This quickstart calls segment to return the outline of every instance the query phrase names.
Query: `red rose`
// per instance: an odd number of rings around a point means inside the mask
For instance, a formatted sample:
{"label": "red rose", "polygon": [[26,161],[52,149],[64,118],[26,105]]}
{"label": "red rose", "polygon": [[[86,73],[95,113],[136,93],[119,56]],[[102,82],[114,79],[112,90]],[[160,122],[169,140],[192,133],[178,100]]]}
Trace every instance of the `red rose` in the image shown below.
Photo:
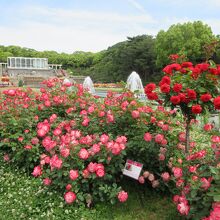
{"label": "red rose", "polygon": [[170,100],[172,103],[172,104],[176,105],[180,103],[180,97],[178,96],[171,96]]}
{"label": "red rose", "polygon": [[211,97],[212,98],[211,94],[208,93],[206,94],[201,95],[200,99],[202,102],[206,102],[210,101]]}
{"label": "red rose", "polygon": [[193,105],[192,108],[192,113],[196,114],[200,114],[202,111],[202,107],[199,105]]}
{"label": "red rose", "polygon": [[215,109],[216,109],[220,110],[220,96],[219,96],[215,98],[213,102],[215,107]]}
{"label": "red rose", "polygon": [[153,91],[156,87],[157,86],[153,83],[150,83],[146,85],[144,89],[146,94],[147,93],[148,93]]}
{"label": "red rose", "polygon": [[181,64],[182,68],[192,67],[194,65],[190,62],[184,62]]}
{"label": "red rose", "polygon": [[170,75],[172,74],[172,67],[171,69],[170,65],[166,65],[168,66],[164,67],[162,71],[167,74]]}
{"label": "red rose", "polygon": [[175,83],[173,87],[173,91],[179,93],[180,92],[182,88],[182,84]]}
{"label": "red rose", "polygon": [[216,68],[211,68],[210,67],[209,72],[214,75],[218,75],[218,69]]}
{"label": "red rose", "polygon": [[161,80],[159,84],[159,86],[163,86],[161,85],[166,84],[170,85],[171,81],[170,77],[168,76],[164,76]]}
{"label": "red rose", "polygon": [[187,103],[186,95],[184,93],[180,93],[179,95],[180,99],[181,102],[186,103]]}
{"label": "red rose", "polygon": [[196,92],[195,91],[191,89],[187,89],[187,95],[190,100],[195,100],[197,95],[196,96]]}
{"label": "red rose", "polygon": [[161,86],[160,88],[161,92],[165,93],[169,93],[170,91],[170,86],[169,85],[165,83],[166,84],[161,85]]}
{"label": "red rose", "polygon": [[181,69],[181,65],[177,63],[174,63],[170,65],[172,69],[173,70],[177,71]]}
{"label": "red rose", "polygon": [[197,67],[202,71],[207,71],[210,65],[207,63],[199,63],[201,64],[197,64],[196,67]]}
{"label": "red rose", "polygon": [[158,96],[156,92],[150,92],[152,93],[148,93],[146,94],[148,99],[151,100],[157,100],[158,98]]}

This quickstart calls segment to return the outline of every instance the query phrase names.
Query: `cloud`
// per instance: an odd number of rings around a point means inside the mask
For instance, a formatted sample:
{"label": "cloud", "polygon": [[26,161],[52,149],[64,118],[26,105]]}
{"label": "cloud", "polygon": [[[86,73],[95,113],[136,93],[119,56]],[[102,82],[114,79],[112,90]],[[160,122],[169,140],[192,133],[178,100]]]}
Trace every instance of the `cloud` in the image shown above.
{"label": "cloud", "polygon": [[123,15],[114,12],[110,13],[80,10],[77,10],[44,7],[40,6],[27,6],[25,7],[16,9],[16,20],[9,25],[6,26],[0,25],[0,33],[4,33],[1,37],[1,44],[8,45],[14,44],[41,50],[54,50],[68,52],[72,52],[77,50],[90,51],[99,51],[107,48],[107,47],[119,42],[126,40],[126,36],[134,36],[144,34],[157,33],[152,27],[147,28],[148,23],[150,26],[154,25],[156,21],[148,14],[134,15]]}
{"label": "cloud", "polygon": [[129,3],[141,12],[144,13],[146,13],[145,8],[139,3],[135,0],[128,0]]}

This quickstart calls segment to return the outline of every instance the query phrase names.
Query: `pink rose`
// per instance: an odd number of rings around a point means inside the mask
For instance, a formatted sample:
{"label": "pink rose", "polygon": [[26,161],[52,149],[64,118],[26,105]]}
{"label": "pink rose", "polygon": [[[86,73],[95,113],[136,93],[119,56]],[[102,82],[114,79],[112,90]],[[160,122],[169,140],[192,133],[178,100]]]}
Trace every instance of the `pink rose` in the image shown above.
{"label": "pink rose", "polygon": [[145,182],[144,176],[140,176],[138,179],[138,180],[140,184],[144,184]]}
{"label": "pink rose", "polygon": [[71,190],[72,186],[71,184],[67,184],[66,186],[66,190],[69,191]]}
{"label": "pink rose", "polygon": [[92,150],[95,154],[100,152],[101,149],[99,144],[95,144],[92,146]]}
{"label": "pink rose", "polygon": [[135,119],[140,117],[140,112],[136,110],[132,111],[132,117],[135,118]]}
{"label": "pink rose", "polygon": [[159,159],[160,161],[164,161],[165,159],[165,155],[160,153],[159,155]]}
{"label": "pink rose", "polygon": [[43,179],[43,183],[46,187],[47,186],[51,185],[52,181],[52,180],[48,178],[44,178],[46,179]]}
{"label": "pink rose", "polygon": [[204,177],[202,178],[201,179],[201,184],[202,182],[201,188],[204,188],[202,189],[207,190],[211,185],[212,178],[205,179],[207,178]]}
{"label": "pink rose", "polygon": [[118,200],[121,202],[125,202],[128,198],[128,193],[124,191],[120,191],[118,194]]}
{"label": "pink rose", "polygon": [[172,170],[175,177],[178,178],[182,177],[183,173],[182,172],[182,168],[175,167],[174,166]]}
{"label": "pink rose", "polygon": [[193,173],[196,172],[197,168],[196,166],[190,166],[189,168],[189,172]]}
{"label": "pink rose", "polygon": [[78,154],[79,158],[83,160],[84,160],[88,159],[89,155],[89,152],[84,148],[80,149],[80,150]]}
{"label": "pink rose", "polygon": [[69,156],[70,152],[70,149],[66,148],[62,148],[60,151],[61,156],[65,158]]}
{"label": "pink rose", "polygon": [[39,139],[36,137],[32,138],[31,141],[32,145],[37,145],[39,143]]}
{"label": "pink rose", "polygon": [[62,166],[62,162],[64,162],[60,159],[59,159],[57,155],[53,155],[51,159],[50,158],[50,163],[51,169],[58,168],[56,169],[60,169]]}
{"label": "pink rose", "polygon": [[42,171],[40,166],[38,165],[39,166],[35,166],[33,171],[32,174],[34,177],[37,177],[42,175]]}
{"label": "pink rose", "polygon": [[155,142],[160,144],[164,138],[164,135],[160,134],[157,134],[155,137]]}
{"label": "pink rose", "polygon": [[146,142],[150,142],[152,139],[152,135],[148,132],[144,134],[144,139]]}
{"label": "pink rose", "polygon": [[168,182],[170,179],[170,174],[167,172],[165,172],[161,174],[161,176],[164,182]]}
{"label": "pink rose", "polygon": [[87,169],[84,169],[82,172],[82,174],[85,179],[89,177],[90,173]]}
{"label": "pink rose", "polygon": [[108,142],[109,138],[109,136],[105,134],[103,134],[100,136],[100,140],[102,144],[106,144]]}
{"label": "pink rose", "polygon": [[87,168],[89,172],[94,173],[95,172],[97,168],[95,167],[97,167],[97,163],[90,162],[87,167]]}
{"label": "pink rose", "polygon": [[179,201],[179,197],[181,196],[177,195],[174,195],[173,198],[173,202],[177,204]]}
{"label": "pink rose", "polygon": [[96,176],[98,177],[102,177],[106,174],[105,173],[104,169],[97,169],[96,172]]}
{"label": "pink rose", "polygon": [[187,216],[188,215],[190,210],[190,206],[188,204],[187,200],[184,202],[182,202],[177,205],[177,208],[180,214],[182,215],[186,215]]}
{"label": "pink rose", "polygon": [[72,180],[76,180],[79,176],[78,170],[70,170],[69,175],[70,179]]}
{"label": "pink rose", "polygon": [[64,194],[64,198],[67,204],[69,204],[73,203],[76,199],[76,194],[74,192],[68,191],[70,192],[67,192]]}

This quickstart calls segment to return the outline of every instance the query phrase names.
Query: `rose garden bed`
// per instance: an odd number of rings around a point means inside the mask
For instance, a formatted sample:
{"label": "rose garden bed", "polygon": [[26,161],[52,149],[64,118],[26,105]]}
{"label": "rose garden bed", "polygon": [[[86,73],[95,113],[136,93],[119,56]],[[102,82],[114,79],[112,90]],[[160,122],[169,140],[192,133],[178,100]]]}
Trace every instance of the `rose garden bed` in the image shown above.
{"label": "rose garden bed", "polygon": [[[52,79],[44,82],[45,87],[36,92],[31,89],[10,89],[2,92],[0,102],[1,117],[0,122],[1,129],[0,134],[0,147],[5,163],[23,169],[28,174],[40,179],[45,189],[56,194],[60,194],[67,205],[75,204],[80,210],[80,206],[94,207],[101,202],[105,202],[109,205],[129,200],[129,189],[124,182],[129,177],[124,177],[122,173],[126,160],[129,159],[143,164],[142,172],[135,184],[135,192],[144,192],[146,187],[153,189],[162,194],[174,195],[173,200],[180,215],[188,218],[197,219],[210,215],[207,219],[217,219],[219,208],[219,148],[220,138],[216,132],[212,130],[212,126],[208,124],[204,127],[205,131],[197,124],[196,115],[215,108],[219,109],[219,97],[217,97],[218,76],[220,71],[219,67],[203,64],[195,66],[188,62],[180,64],[172,64],[163,69],[166,74],[162,79],[158,91],[155,84],[148,84],[145,89],[148,98],[161,104],[163,99],[172,110],[167,110],[162,106],[153,107],[137,100],[131,92],[126,91],[118,95],[114,92],[109,92],[105,99],[95,97],[83,90],[81,85],[64,84],[58,79]],[[148,203],[147,199],[142,201],[144,207]],[[183,115],[178,110],[182,111]]]}

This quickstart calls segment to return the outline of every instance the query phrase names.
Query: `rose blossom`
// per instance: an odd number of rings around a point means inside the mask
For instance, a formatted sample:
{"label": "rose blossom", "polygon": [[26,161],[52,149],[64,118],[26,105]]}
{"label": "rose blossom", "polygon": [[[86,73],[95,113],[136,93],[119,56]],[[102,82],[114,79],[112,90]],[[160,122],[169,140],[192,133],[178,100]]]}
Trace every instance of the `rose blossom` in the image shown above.
{"label": "rose blossom", "polygon": [[42,171],[40,166],[38,165],[39,166],[35,166],[33,171],[32,174],[34,177],[37,177],[42,175]]}
{"label": "rose blossom", "polygon": [[48,178],[44,178],[46,179],[43,179],[43,183],[46,187],[47,186],[51,185],[52,181],[52,180]]}
{"label": "rose blossom", "polygon": [[64,162],[60,159],[59,158],[57,155],[53,155],[51,159],[50,158],[50,163],[51,169],[58,168],[56,169],[60,169],[62,166],[62,162]]}
{"label": "rose blossom", "polygon": [[165,155],[160,153],[159,155],[159,159],[160,161],[164,161],[165,159]]}
{"label": "rose blossom", "polygon": [[140,117],[140,112],[136,110],[132,111],[132,117],[135,118],[135,119]]}
{"label": "rose blossom", "polygon": [[144,178],[148,178],[148,177],[150,174],[150,172],[146,171],[143,173]]}
{"label": "rose blossom", "polygon": [[177,208],[180,214],[182,215],[186,215],[187,216],[190,210],[190,206],[188,205],[188,201],[187,200],[184,202],[182,202],[177,205]]}
{"label": "rose blossom", "polygon": [[138,180],[140,184],[144,184],[145,181],[144,176],[140,176],[138,179]]}
{"label": "rose blossom", "polygon": [[164,182],[168,182],[170,179],[170,174],[167,172],[165,172],[161,174],[161,176]]}
{"label": "rose blossom", "polygon": [[153,174],[149,174],[148,179],[148,180],[152,182],[152,180],[153,182],[155,178]]}
{"label": "rose blossom", "polygon": [[202,111],[202,107],[201,106],[197,104],[198,105],[193,105],[192,108],[192,113],[196,114],[200,114]]}
{"label": "rose blossom", "polygon": [[68,191],[70,192],[67,192],[64,194],[64,198],[67,204],[69,204],[73,203],[76,199],[76,194],[74,192]]}
{"label": "rose blossom", "polygon": [[152,139],[152,135],[148,132],[144,134],[144,139],[146,142],[150,142]]}
{"label": "rose blossom", "polygon": [[86,169],[85,168],[82,172],[82,174],[84,178],[88,178],[90,174],[88,170]]}
{"label": "rose blossom", "polygon": [[104,169],[97,169],[96,172],[96,176],[98,177],[102,177],[106,174],[105,173]]}
{"label": "rose blossom", "polygon": [[159,186],[159,181],[158,180],[154,180],[153,182],[152,180],[152,187],[155,188]]}
{"label": "rose blossom", "polygon": [[155,142],[160,144],[164,138],[164,135],[160,134],[157,134],[155,137]]}
{"label": "rose blossom", "polygon": [[109,136],[105,134],[103,134],[100,136],[100,140],[102,144],[106,144],[108,142],[109,138]]}
{"label": "rose blossom", "polygon": [[118,200],[121,202],[125,202],[128,198],[128,193],[124,191],[120,191],[118,194]]}
{"label": "rose blossom", "polygon": [[182,177],[183,173],[182,172],[182,168],[175,167],[174,166],[172,170],[175,177],[178,178]]}
{"label": "rose blossom", "polygon": [[202,189],[207,190],[211,185],[212,178],[205,179],[207,178],[203,177],[201,179],[201,184],[202,182],[201,188],[204,188]]}
{"label": "rose blossom", "polygon": [[196,172],[197,168],[196,166],[190,166],[189,168],[189,172],[193,173]]}
{"label": "rose blossom", "polygon": [[78,170],[70,170],[69,172],[69,176],[71,180],[76,180],[79,176]]}
{"label": "rose blossom", "polygon": [[78,154],[79,158],[83,160],[84,160],[88,159],[89,155],[89,153],[85,148],[81,148]]}
{"label": "rose blossom", "polygon": [[70,149],[63,147],[64,148],[60,149],[60,152],[61,156],[65,158],[69,156],[70,152]]}
{"label": "rose blossom", "polygon": [[202,102],[206,102],[210,101],[212,97],[211,94],[208,93],[206,94],[201,95],[200,99]]}
{"label": "rose blossom", "polygon": [[66,186],[66,190],[69,191],[71,190],[72,186],[71,184],[67,184]]}

